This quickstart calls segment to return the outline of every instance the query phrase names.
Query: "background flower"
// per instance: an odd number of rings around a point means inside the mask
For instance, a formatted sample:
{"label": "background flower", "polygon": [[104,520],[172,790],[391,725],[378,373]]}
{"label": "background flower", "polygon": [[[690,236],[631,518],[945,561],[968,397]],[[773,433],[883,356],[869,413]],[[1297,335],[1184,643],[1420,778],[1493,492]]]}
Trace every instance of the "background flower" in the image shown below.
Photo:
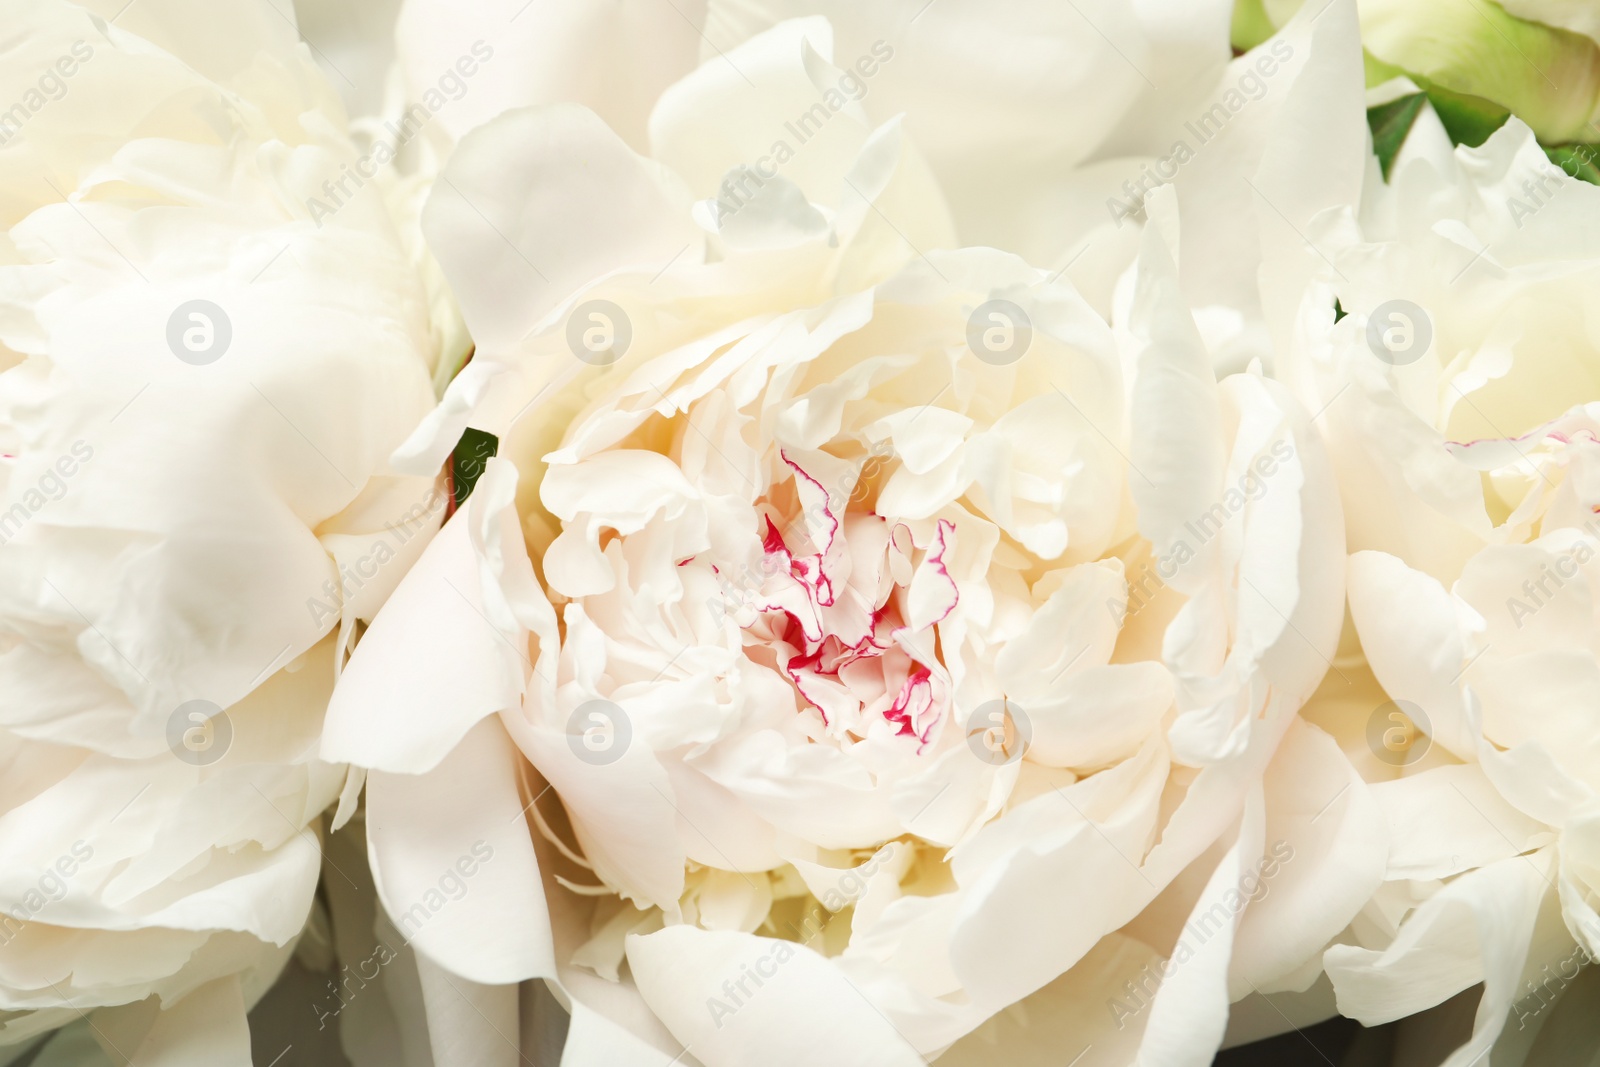
{"label": "background flower", "polygon": [[249,1062],[243,1011],[270,983],[304,924],[321,866],[316,841],[319,813],[341,797],[340,819],[354,810],[362,776],[316,758],[322,711],[347,645],[443,516],[431,479],[396,475],[386,455],[429,406],[430,333],[422,289],[375,195],[315,222],[306,203],[353,158],[339,105],[283,15],[267,4],[237,4],[199,14],[160,0],[102,13],[52,1],[10,5],[0,78],[0,218],[0,654],[0,744],[8,770],[0,824],[0,903],[9,916],[0,950],[1,1041],[12,1043],[89,1014],[101,1041],[144,1062],[203,1032],[231,1062]]}
{"label": "background flower", "polygon": [[[942,246],[988,245],[1017,253],[1036,265],[1064,272],[1104,316],[1109,314],[1109,281],[1132,262],[1138,246],[1133,227],[1119,227],[1104,205],[1169,150],[1196,102],[1224,88],[1229,14],[1220,4],[1131,5],[1097,0],[1066,5],[1035,1],[860,4],[807,0],[622,5],[584,2],[548,8],[501,0],[467,9],[437,0],[406,0],[397,31],[404,82],[413,98],[434,84],[473,39],[489,39],[500,57],[428,132],[432,143],[444,147],[507,108],[563,101],[593,108],[634,150],[663,160],[690,182],[722,180],[722,168],[705,175],[682,157],[695,146],[668,144],[675,121],[661,94],[699,67],[697,97],[678,96],[677,107],[700,107],[707,88],[722,92],[757,76],[728,64],[733,49],[786,20],[820,15],[832,25],[835,65],[852,76],[843,89],[870,129],[898,116],[930,168],[955,228]],[[733,123],[764,143],[740,159],[753,164],[785,135],[781,121],[799,119],[796,111],[769,128]],[[892,59],[874,54],[875,41],[889,46]]]}
{"label": "background flower", "polygon": [[1485,986],[1470,1038],[1447,1062],[1467,1063],[1491,1049],[1526,1048],[1568,979],[1545,983],[1576,951],[1596,949],[1592,844],[1597,731],[1584,709],[1595,684],[1593,612],[1588,593],[1596,500],[1590,476],[1598,348],[1586,312],[1597,266],[1592,218],[1600,192],[1551,165],[1521,121],[1513,119],[1478,149],[1452,148],[1441,124],[1425,110],[1395,162],[1389,183],[1370,181],[1357,212],[1330,216],[1310,233],[1328,258],[1326,283],[1306,297],[1304,355],[1316,385],[1349,519],[1351,632],[1339,664],[1354,680],[1345,693],[1328,684],[1303,714],[1336,736],[1366,778],[1390,832],[1385,883],[1325,961],[1343,1012],[1372,1026],[1428,1008],[1481,981]]}

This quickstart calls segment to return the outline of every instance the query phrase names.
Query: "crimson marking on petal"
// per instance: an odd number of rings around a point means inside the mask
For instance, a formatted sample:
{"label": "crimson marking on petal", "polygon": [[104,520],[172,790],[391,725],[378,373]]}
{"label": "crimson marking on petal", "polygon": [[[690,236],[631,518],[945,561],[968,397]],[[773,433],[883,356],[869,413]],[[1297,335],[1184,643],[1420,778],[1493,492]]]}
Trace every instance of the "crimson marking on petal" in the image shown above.
{"label": "crimson marking on petal", "polygon": [[830,495],[820,482],[806,472],[803,468],[788,457],[786,451],[780,449],[780,458],[800,477],[822,494],[821,501],[824,513],[830,524],[826,543],[820,546],[822,551],[819,555],[825,554],[832,545],[840,526],[838,519],[828,505]]}
{"label": "crimson marking on petal", "polygon": [[[797,577],[815,590],[817,602],[823,606],[831,606],[835,601],[835,592],[831,576],[826,567],[827,560],[837,540],[841,525],[829,504],[830,495],[821,483],[788,457],[786,452],[780,449],[780,457],[795,473],[821,495],[820,504],[829,525],[825,539],[814,556],[794,559],[793,565],[800,571]],[[800,493],[803,502],[805,494]]]}
{"label": "crimson marking on petal", "polygon": [[822,718],[825,727],[831,725],[829,717],[819,701],[812,698],[806,691],[799,671],[792,669],[795,660],[791,660],[789,665],[786,669],[790,675],[791,680],[802,697],[806,700],[807,704],[816,710]]}
{"label": "crimson marking on petal", "polygon": [[[828,525],[822,553],[798,555],[786,544],[784,534],[771,514],[763,516],[762,544],[768,577],[755,609],[768,618],[764,637],[804,705],[817,711],[825,728],[856,730],[849,719],[836,721],[852,707],[869,716],[880,716],[894,727],[895,735],[914,738],[921,753],[944,718],[943,683],[924,658],[904,646],[899,604],[885,591],[883,603],[861,603],[861,617],[824,615],[823,608],[835,607],[833,566],[841,555],[843,522],[823,500]],[[929,544],[919,545],[909,526],[874,515],[889,528],[873,589],[890,570],[901,571],[889,586],[903,588],[924,566],[950,590],[941,611],[924,629],[947,619],[961,600],[946,560],[954,544],[955,522],[939,519]],[[794,471],[802,506],[817,507],[821,484],[780,451],[784,463]],[[881,664],[881,689],[873,673],[861,675],[851,668],[874,662]],[[844,593],[860,598],[859,590],[846,584]],[[833,630],[837,623],[846,623],[846,633]]]}
{"label": "crimson marking on petal", "polygon": [[937,525],[935,539],[937,551],[930,549],[925,557],[924,562],[934,568],[950,585],[950,604],[938,618],[931,620],[928,626],[938,625],[948,618],[959,604],[960,600],[959,588],[951,576],[945,563],[945,557],[951,547],[946,538],[946,532],[954,533],[956,527],[949,520],[939,519]]}
{"label": "crimson marking on petal", "polygon": [[781,533],[773,522],[770,516],[765,516],[767,529],[763,539],[763,548],[767,555],[781,555],[787,563],[792,557],[784,541]]}
{"label": "crimson marking on petal", "polygon": [[[933,727],[938,721],[935,708],[931,671],[925,666],[919,664],[902,685],[891,708],[883,713],[885,719],[899,724],[898,734],[916,737],[920,745],[926,745]],[[916,724],[919,719],[925,720],[925,725],[919,734]]]}

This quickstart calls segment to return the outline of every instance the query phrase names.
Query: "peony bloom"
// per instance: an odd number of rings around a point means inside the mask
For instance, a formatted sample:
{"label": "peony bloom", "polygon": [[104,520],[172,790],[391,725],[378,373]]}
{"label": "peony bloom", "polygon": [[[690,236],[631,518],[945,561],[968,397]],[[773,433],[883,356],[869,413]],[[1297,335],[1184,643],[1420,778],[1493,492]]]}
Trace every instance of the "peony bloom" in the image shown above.
{"label": "peony bloom", "polygon": [[[1306,717],[1335,734],[1362,771],[1389,831],[1385,883],[1325,961],[1343,1013],[1370,1025],[1403,1017],[1484,982],[1472,1038],[1448,1063],[1475,1063],[1495,1042],[1510,1019],[1516,1036],[1567,983],[1567,961],[1600,948],[1596,789],[1600,787],[1600,728],[1590,708],[1600,687],[1593,586],[1600,543],[1600,484],[1595,481],[1600,351],[1590,309],[1600,266],[1599,192],[1548,163],[1527,126],[1514,119],[1478,149],[1452,149],[1436,119],[1425,112],[1385,185],[1374,176],[1356,213],[1329,218],[1310,235],[1328,257],[1326,283],[1309,294],[1302,323],[1307,371],[1328,410],[1322,419],[1344,495],[1350,540],[1349,603],[1358,649],[1340,662],[1355,688],[1312,702]],[[1347,314],[1333,324],[1333,295]]]}
{"label": "peony bloom", "polygon": [[249,1063],[244,1011],[276,976],[307,919],[320,870],[318,817],[337,801],[341,821],[354,809],[363,776],[317,758],[322,713],[345,650],[442,517],[432,480],[392,472],[386,457],[431,404],[428,305],[377,196],[355,201],[318,226],[305,204],[353,155],[340,106],[282,13],[264,3],[206,10],[155,0],[96,13],[54,0],[7,5],[0,85],[0,675],[0,746],[6,771],[0,837],[0,1045],[72,1022],[119,1056],[155,1063],[185,1042],[206,1041],[211,1063]]}
{"label": "peony bloom", "polygon": [[[1061,269],[1103,316],[1109,314],[1110,285],[1137,253],[1137,228],[1106,212],[1107,198],[1125,198],[1144,170],[1168,154],[1198,102],[1225,88],[1229,54],[1227,12],[1212,4],[1131,5],[1118,0],[969,0],[865,4],[842,0],[675,0],[670,4],[620,4],[604,0],[527,5],[524,0],[488,0],[465,7],[444,0],[406,0],[396,28],[400,66],[409,99],[442,89],[448,100],[426,132],[429,143],[442,150],[507,108],[566,102],[590,107],[635,151],[655,155],[704,188],[725,176],[686,168],[655,129],[677,110],[706,106],[705,94],[666,93],[702,64],[739,86],[756,77],[731,58],[736,49],[785,20],[809,16],[829,19],[839,82],[833,98],[795,96],[797,109],[738,124],[740,161],[756,167],[781,139],[797,152],[811,130],[800,118],[818,103],[831,115],[846,105],[873,128],[899,116],[941,189],[959,244],[1004,248],[1050,270]],[[480,38],[493,44],[496,57],[468,79],[455,66]]]}
{"label": "peony bloom", "polygon": [[[1180,197],[1158,189],[1110,324],[1061,276],[1004,251],[959,245],[942,175],[905,124],[829,98],[853,65],[822,18],[781,22],[670,86],[649,115],[649,159],[589,109],[569,103],[511,110],[464,135],[435,186],[423,223],[479,350],[400,455],[410,470],[434,470],[468,423],[500,437],[499,455],[363,636],[332,700],[322,756],[368,767],[368,843],[380,899],[417,951],[434,1050],[510,1063],[521,980],[547,979],[573,1012],[563,1063],[808,1063],[1035,1062],[1013,1020],[1032,1005],[1094,1049],[1083,1062],[1201,1063],[1221,1042],[1230,998],[1314,980],[1320,952],[1371,892],[1360,863],[1329,892],[1353,772],[1332,741],[1294,715],[1328,666],[1342,606],[1343,519],[1316,430],[1285,388],[1254,371],[1217,378],[1172,264]],[[437,892],[441,874],[472,859],[462,907]],[[808,115],[809,137],[781,159],[772,139]],[[1352,63],[1353,19],[1328,19],[1329,34]]]}

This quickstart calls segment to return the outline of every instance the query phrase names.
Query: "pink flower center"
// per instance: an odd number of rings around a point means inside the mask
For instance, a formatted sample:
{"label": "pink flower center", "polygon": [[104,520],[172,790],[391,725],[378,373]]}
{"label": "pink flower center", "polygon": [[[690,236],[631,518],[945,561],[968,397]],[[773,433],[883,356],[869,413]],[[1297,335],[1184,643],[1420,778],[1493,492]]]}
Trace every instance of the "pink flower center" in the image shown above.
{"label": "pink flower center", "polygon": [[[955,524],[939,519],[927,544],[917,545],[907,524],[893,523],[873,512],[842,512],[819,483],[786,455],[804,512],[789,525],[790,539],[768,518],[763,543],[762,580],[754,600],[755,618],[744,627],[746,647],[767,647],[803,702],[819,714],[824,731],[835,736],[867,737],[876,723],[888,723],[894,735],[915,739],[919,752],[931,742],[951,703],[948,676],[937,655],[936,626],[955,609],[960,596],[944,562],[954,543]],[[807,539],[792,532],[803,525],[812,526],[811,552],[797,552],[789,543]]]}

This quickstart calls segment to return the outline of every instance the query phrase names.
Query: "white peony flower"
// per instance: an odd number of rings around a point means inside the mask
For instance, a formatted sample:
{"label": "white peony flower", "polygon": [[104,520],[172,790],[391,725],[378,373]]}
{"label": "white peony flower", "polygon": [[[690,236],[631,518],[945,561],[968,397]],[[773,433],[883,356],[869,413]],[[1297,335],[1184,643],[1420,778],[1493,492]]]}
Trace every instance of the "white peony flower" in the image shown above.
{"label": "white peony flower", "polygon": [[[415,471],[435,469],[467,423],[499,435],[501,453],[362,638],[333,698],[322,755],[366,766],[373,873],[389,916],[418,949],[434,1051],[504,1059],[519,1030],[516,982],[548,979],[573,1013],[563,1063],[914,1063],[948,1049],[951,1062],[1036,1062],[1000,1013],[1022,1001],[1066,1011],[1092,1062],[1204,1063],[1222,1040],[1229,1002],[1258,987],[1293,988],[1376,886],[1382,861],[1338,874],[1352,770],[1331,740],[1294,717],[1332,655],[1342,602],[1343,519],[1316,432],[1286,389],[1254,372],[1217,380],[1171,260],[1180,197],[1157,189],[1114,330],[1065,280],[1005,252],[955,243],[938,177],[905,125],[842,101],[788,159],[762,155],[845,75],[828,22],[780,22],[665,90],[647,123],[655,158],[641,158],[591,110],[570,104],[511,110],[463,137],[434,189],[423,226],[464,310],[479,353],[399,456]],[[430,903],[429,890],[473,840],[492,848],[461,907]],[[1323,42],[1353,64],[1353,18],[1346,9]]]}
{"label": "white peony flower", "polygon": [[[1594,473],[1600,397],[1600,341],[1589,313],[1600,265],[1599,190],[1569,178],[1546,160],[1528,128],[1515,118],[1478,149],[1452,149],[1436,118],[1425,111],[1385,185],[1373,173],[1357,213],[1329,217],[1310,236],[1327,257],[1326,284],[1311,291],[1301,320],[1303,353],[1343,489],[1350,539],[1349,602],[1359,647],[1340,663],[1357,688],[1312,702],[1305,715],[1334,734],[1363,771],[1388,827],[1386,882],[1326,962],[1343,1013],[1372,1025],[1406,1016],[1484,982],[1471,1040],[1445,1062],[1478,1063],[1512,1020],[1509,1043],[1567,982],[1549,977],[1577,949],[1600,950],[1596,837],[1600,726],[1588,709],[1600,691],[1596,614],[1590,595],[1600,546],[1600,485]],[[1333,295],[1347,314],[1334,325]]]}
{"label": "white peony flower", "polygon": [[429,324],[424,294],[377,198],[357,199],[318,226],[305,202],[354,155],[338,103],[284,14],[268,2],[206,8],[162,0],[82,6],[42,0],[5,4],[0,81],[0,627],[0,750],[6,771],[0,830],[0,1043],[11,1044],[69,1022],[89,1026],[108,1053],[156,1064],[187,1042],[206,1040],[215,1064],[250,1062],[243,1012],[275,977],[305,921],[320,871],[318,816],[337,799],[342,821],[355,807],[362,776],[317,758],[322,713],[344,650],[443,517],[432,478],[396,474],[386,456],[431,405]]}
{"label": "white peony flower", "polygon": [[[673,133],[683,115],[760,78],[733,55],[741,45],[788,19],[825,16],[833,30],[834,95],[794,96],[795,110],[771,114],[771,125],[734,121],[710,142],[743,137],[733,157],[755,168],[784,154],[774,144],[785,141],[805,172],[805,142],[816,129],[802,117],[819,103],[829,115],[850,111],[874,128],[897,117],[927,162],[955,228],[949,245],[986,245],[1010,251],[1069,278],[1103,315],[1108,313],[1110,284],[1137,253],[1137,229],[1107,211],[1108,199],[1124,199],[1199,113],[1196,103],[1229,88],[1228,12],[1218,4],[1127,4],[1117,0],[946,0],[861,4],[846,0],[675,0],[670,4],[619,4],[598,0],[528,6],[524,0],[491,0],[466,7],[445,0],[407,0],[398,19],[398,51],[408,98],[419,99],[448,76],[447,103],[427,127],[426,139],[441,150],[508,108],[570,101],[591,108],[634,150],[657,157],[693,184],[721,182],[728,164],[726,155],[707,151],[697,164],[684,156],[700,147],[682,143]],[[470,78],[456,77],[454,64],[478,38],[492,43],[496,57]],[[682,79],[703,64],[700,72],[686,90]]]}

